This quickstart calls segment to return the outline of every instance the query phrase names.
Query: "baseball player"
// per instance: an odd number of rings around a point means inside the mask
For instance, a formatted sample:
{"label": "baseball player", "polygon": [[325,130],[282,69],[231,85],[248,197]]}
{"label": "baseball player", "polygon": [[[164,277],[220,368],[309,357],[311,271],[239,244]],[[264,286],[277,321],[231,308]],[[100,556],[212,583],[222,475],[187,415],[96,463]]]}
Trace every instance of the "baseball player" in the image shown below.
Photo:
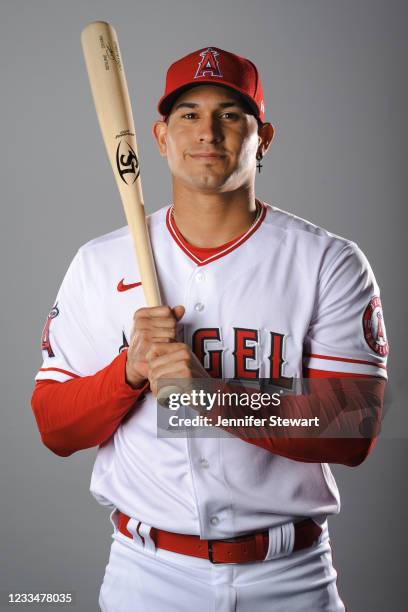
{"label": "baseball player", "polygon": [[[173,201],[147,218],[164,307],[146,308],[127,226],[81,246],[71,263],[45,325],[42,337],[43,364],[37,375],[32,404],[42,440],[54,453],[65,457],[81,449],[99,446],[89,489],[98,502],[110,508],[114,538],[98,602],[103,612],[153,611],[157,612],[340,611],[345,609],[337,590],[326,517],[339,512],[339,493],[327,462],[356,466],[366,458],[375,441],[375,435],[361,439],[253,438],[237,435],[221,437],[158,436],[156,395],[162,379],[238,379],[249,384],[265,379],[289,386],[297,378],[359,378],[372,382],[372,394],[380,404],[388,350],[378,285],[368,262],[357,245],[263,201],[255,196],[255,175],[273,138],[273,126],[264,120],[264,100],[259,73],[252,61],[215,47],[205,47],[178,60],[168,68],[165,91],[157,107],[162,118],[152,126],[160,154],[167,158],[172,178]],[[325,409],[342,415],[344,404],[328,391]]]}

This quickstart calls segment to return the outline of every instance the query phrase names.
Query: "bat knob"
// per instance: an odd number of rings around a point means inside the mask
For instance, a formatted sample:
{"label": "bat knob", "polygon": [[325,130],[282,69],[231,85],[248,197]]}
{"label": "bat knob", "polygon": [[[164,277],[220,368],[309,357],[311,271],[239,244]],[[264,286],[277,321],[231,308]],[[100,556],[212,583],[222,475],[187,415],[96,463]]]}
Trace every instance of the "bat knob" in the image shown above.
{"label": "bat knob", "polygon": [[178,396],[185,392],[179,386],[173,385],[168,385],[160,388],[157,395],[157,401],[159,405],[165,408],[169,408],[170,399],[173,394]]}

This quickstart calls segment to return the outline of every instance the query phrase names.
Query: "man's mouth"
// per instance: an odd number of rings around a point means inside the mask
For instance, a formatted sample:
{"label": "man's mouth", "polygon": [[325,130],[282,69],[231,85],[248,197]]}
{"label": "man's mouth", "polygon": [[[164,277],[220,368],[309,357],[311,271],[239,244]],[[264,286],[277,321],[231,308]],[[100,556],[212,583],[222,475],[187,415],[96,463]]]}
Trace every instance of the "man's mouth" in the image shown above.
{"label": "man's mouth", "polygon": [[226,156],[220,153],[208,153],[202,152],[204,153],[200,153],[190,154],[190,155],[193,159],[206,160],[216,160],[221,159],[225,157]]}

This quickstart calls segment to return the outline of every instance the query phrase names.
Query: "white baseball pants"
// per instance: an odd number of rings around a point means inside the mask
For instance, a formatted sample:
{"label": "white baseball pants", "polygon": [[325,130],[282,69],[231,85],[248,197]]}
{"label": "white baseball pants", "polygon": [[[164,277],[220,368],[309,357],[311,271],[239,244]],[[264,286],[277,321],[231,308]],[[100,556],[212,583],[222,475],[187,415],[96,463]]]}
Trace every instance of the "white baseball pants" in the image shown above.
{"label": "white baseball pants", "polygon": [[[344,612],[345,608],[338,594],[336,583],[337,573],[333,567],[327,522],[323,526],[322,534],[316,544],[309,548],[290,554],[279,552],[268,561],[234,565],[214,564],[207,560],[156,549],[153,541],[148,534],[150,528],[142,523],[142,534],[145,539],[145,546],[129,522],[128,529],[136,534],[133,540],[117,531],[114,511],[111,515],[111,521],[114,526],[113,542],[99,597],[101,612]],[[274,529],[270,529],[270,539],[274,537]]]}

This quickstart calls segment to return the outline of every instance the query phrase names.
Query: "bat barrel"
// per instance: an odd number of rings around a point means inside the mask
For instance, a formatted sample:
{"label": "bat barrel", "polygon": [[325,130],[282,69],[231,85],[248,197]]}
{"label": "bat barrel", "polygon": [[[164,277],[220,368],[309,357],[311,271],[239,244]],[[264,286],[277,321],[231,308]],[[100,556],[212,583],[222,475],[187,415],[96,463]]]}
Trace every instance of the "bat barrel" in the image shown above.
{"label": "bat barrel", "polygon": [[124,68],[117,36],[114,28],[108,22],[96,21],[87,25],[82,32],[81,40],[88,74],[98,119],[108,156],[120,194],[134,246],[139,267],[144,294],[148,306],[156,306],[161,304],[161,299],[149,236],[146,222],[135,128]]}

